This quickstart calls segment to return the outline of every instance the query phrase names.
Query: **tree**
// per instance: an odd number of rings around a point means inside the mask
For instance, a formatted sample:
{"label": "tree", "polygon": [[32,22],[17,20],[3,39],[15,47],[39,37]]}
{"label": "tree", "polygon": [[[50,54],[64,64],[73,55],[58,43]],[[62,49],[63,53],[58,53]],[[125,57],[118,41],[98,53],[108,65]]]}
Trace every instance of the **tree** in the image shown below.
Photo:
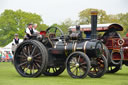
{"label": "tree", "polygon": [[119,33],[123,36],[125,36],[128,31],[128,13],[124,14],[122,13],[118,13],[120,14],[110,15],[112,14],[108,15],[108,22],[111,23],[115,23],[119,24],[124,28],[123,32],[121,32]]}
{"label": "tree", "polygon": [[49,26],[45,24],[41,24],[38,26],[38,30],[41,31],[43,30],[44,32]]}
{"label": "tree", "polygon": [[1,12],[0,19],[0,37],[1,35],[0,40],[0,46],[4,46],[10,42],[11,42],[13,38],[15,33],[18,33],[20,38],[23,38],[25,34],[25,29],[28,23],[37,23],[38,25],[38,30],[43,30],[42,26],[46,27],[46,25],[41,23],[43,23],[43,21],[40,15],[39,15],[35,13],[23,12],[25,11],[19,10],[15,11],[11,10],[5,10],[2,14]]}
{"label": "tree", "polygon": [[62,28],[63,32],[67,34],[68,30],[69,27],[75,24],[74,23],[70,18],[66,19],[65,21],[61,22],[60,27]]}
{"label": "tree", "polygon": [[121,13],[119,14],[117,14],[118,19],[118,23],[122,25],[124,29],[122,33],[121,31],[121,33],[124,37],[128,31],[128,13],[123,14]]}
{"label": "tree", "polygon": [[86,9],[80,12],[79,15],[79,20],[76,21],[80,24],[90,24],[91,22],[91,16],[90,15],[91,11],[98,11],[98,24],[112,23],[116,23],[121,25],[124,29],[124,31],[119,33],[123,36],[125,36],[128,31],[128,13],[123,14],[125,13],[114,14],[116,15],[110,14],[108,16],[104,10],[96,9],[89,8],[87,9]]}
{"label": "tree", "polygon": [[60,23],[62,24],[58,24],[56,23],[50,26],[53,26],[61,28],[62,31],[66,34],[67,34],[68,30],[69,27],[73,25],[74,25],[75,22],[73,21],[69,18],[67,19],[66,19],[62,22]]}
{"label": "tree", "polygon": [[79,15],[79,24],[90,24],[91,22],[91,16],[90,15],[91,11],[97,11],[98,13],[98,23],[102,23],[100,24],[105,23],[107,23],[107,15],[105,11],[103,10],[97,9],[89,8],[87,9],[86,9],[80,12]]}

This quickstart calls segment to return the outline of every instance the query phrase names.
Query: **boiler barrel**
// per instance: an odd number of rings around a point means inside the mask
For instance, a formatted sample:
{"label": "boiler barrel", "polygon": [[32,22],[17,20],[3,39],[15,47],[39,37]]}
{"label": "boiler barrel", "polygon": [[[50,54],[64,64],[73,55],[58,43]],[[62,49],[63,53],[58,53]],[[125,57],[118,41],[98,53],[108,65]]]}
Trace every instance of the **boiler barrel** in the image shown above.
{"label": "boiler barrel", "polygon": [[59,53],[65,52],[62,54],[68,55],[72,53],[73,52],[78,51],[83,52],[89,56],[90,57],[97,57],[97,55],[101,54],[102,48],[102,44],[101,43],[97,41],[98,42],[86,41],[84,42],[78,42],[80,43],[76,42],[72,43],[67,43],[65,44],[61,42],[58,42],[55,46],[55,48],[59,51],[61,51]]}

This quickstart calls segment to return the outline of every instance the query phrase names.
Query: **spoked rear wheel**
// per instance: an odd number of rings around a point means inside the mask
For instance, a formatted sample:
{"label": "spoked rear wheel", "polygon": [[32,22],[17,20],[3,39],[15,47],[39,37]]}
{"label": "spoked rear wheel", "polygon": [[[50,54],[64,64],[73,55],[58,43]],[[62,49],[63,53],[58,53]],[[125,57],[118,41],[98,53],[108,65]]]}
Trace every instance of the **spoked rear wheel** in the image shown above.
{"label": "spoked rear wheel", "polygon": [[111,61],[110,57],[110,53],[107,47],[103,44],[103,53],[108,63],[112,62]]}
{"label": "spoked rear wheel", "polygon": [[67,59],[66,64],[68,74],[73,78],[85,78],[87,75],[90,69],[90,61],[88,57],[88,56],[81,52],[75,52],[70,55],[69,56]]}
{"label": "spoked rear wheel", "polygon": [[121,65],[109,65],[108,68],[107,73],[115,73],[120,70]]}
{"label": "spoked rear wheel", "polygon": [[63,66],[55,67],[47,67],[47,68],[45,72],[43,74],[47,76],[57,76],[61,74],[65,69],[65,68],[64,64]]}
{"label": "spoked rear wheel", "polygon": [[90,73],[89,71],[88,76],[92,77],[93,78],[97,78],[102,77],[105,73],[107,69],[107,61],[105,57],[103,56],[102,56],[98,58],[91,58],[91,64]]}
{"label": "spoked rear wheel", "polygon": [[24,41],[24,42],[20,44],[16,50],[14,57],[14,65],[17,71],[21,76],[26,77],[37,77],[41,75],[42,71],[44,71],[46,69],[48,57],[47,51],[43,44],[37,41],[33,40],[30,41],[29,39],[28,41]]}

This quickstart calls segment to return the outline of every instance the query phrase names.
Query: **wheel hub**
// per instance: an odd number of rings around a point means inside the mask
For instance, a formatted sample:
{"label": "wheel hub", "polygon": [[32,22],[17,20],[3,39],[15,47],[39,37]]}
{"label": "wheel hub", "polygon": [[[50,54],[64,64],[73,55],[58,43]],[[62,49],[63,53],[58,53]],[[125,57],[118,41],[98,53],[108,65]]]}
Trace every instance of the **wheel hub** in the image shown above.
{"label": "wheel hub", "polygon": [[76,63],[75,67],[76,65],[77,69],[79,67],[79,63]]}
{"label": "wheel hub", "polygon": [[27,59],[27,61],[30,61],[28,62],[32,61],[32,57],[30,55]]}

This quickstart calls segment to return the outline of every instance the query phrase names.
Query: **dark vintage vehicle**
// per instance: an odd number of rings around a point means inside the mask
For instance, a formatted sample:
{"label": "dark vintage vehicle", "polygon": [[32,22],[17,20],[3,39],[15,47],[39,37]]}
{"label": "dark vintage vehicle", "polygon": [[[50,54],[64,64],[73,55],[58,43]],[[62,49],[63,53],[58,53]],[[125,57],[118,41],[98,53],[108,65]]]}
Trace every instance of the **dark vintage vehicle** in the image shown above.
{"label": "dark vintage vehicle", "polygon": [[47,76],[57,76],[62,73],[65,69],[66,68],[69,75],[74,78],[83,78],[87,76],[87,75],[93,78],[98,78],[103,76],[106,71],[108,63],[107,65],[107,62],[106,57],[103,52],[103,45],[100,40],[97,40],[97,34],[96,30],[97,26],[97,14],[96,12],[92,12],[91,18],[92,26],[91,36],[90,40],[87,39],[82,36],[79,26],[76,26],[76,31],[68,34],[69,35],[64,35],[62,30],[60,28],[54,27],[50,27],[45,31],[41,31],[39,35],[33,36],[30,40],[26,40],[24,41],[19,45],[18,46],[15,52],[14,59],[14,65],[17,71],[21,76],[26,77],[37,77],[43,74]]}
{"label": "dark vintage vehicle", "polygon": [[[105,47],[104,45],[104,50],[106,51],[108,55],[107,54],[108,58],[107,59],[109,64],[108,65],[108,71],[106,72],[110,73],[114,73],[121,69],[121,68],[124,63],[127,67],[128,65],[128,38],[122,38],[118,32],[119,31],[123,31],[123,27],[121,25],[117,24],[98,24],[97,26],[97,30],[99,34],[97,38],[99,40],[103,43],[104,43]],[[81,25],[80,31],[81,29],[82,33],[83,31],[84,33],[88,39],[90,39],[91,29],[91,25]],[[75,30],[76,32],[76,30],[74,26],[72,26],[68,29],[74,32]]]}

